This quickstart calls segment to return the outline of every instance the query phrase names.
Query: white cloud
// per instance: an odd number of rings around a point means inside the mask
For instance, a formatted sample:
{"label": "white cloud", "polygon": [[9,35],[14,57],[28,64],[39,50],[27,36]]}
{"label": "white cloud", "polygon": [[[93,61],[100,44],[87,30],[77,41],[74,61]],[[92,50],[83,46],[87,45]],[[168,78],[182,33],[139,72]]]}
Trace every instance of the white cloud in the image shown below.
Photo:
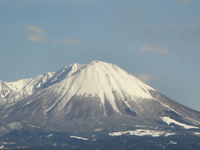
{"label": "white cloud", "polygon": [[54,38],[54,43],[56,44],[69,45],[74,44],[78,44],[80,43],[76,40],[72,38],[67,38],[63,40],[60,40],[56,38]]}
{"label": "white cloud", "polygon": [[45,35],[46,35],[45,31],[44,31],[38,27],[36,26],[29,26],[27,29],[27,31],[30,33],[28,35],[29,41],[34,42],[44,42],[45,40]]}
{"label": "white cloud", "polygon": [[152,74],[142,73],[141,74],[137,74],[135,75],[136,77],[137,78],[142,81],[144,82],[148,82],[154,79],[156,76]]}
{"label": "white cloud", "polygon": [[170,54],[172,52],[164,48],[150,45],[148,44],[144,44],[140,49],[141,52],[150,51],[160,53]]}
{"label": "white cloud", "polygon": [[182,4],[187,4],[193,1],[191,0],[179,0],[178,2]]}
{"label": "white cloud", "polygon": [[44,34],[45,32],[43,30],[36,26],[29,26],[27,29],[27,31],[32,31],[36,32],[40,34]]}
{"label": "white cloud", "polygon": [[29,41],[34,42],[44,42],[45,40],[44,36],[40,34],[28,34],[29,40]]}

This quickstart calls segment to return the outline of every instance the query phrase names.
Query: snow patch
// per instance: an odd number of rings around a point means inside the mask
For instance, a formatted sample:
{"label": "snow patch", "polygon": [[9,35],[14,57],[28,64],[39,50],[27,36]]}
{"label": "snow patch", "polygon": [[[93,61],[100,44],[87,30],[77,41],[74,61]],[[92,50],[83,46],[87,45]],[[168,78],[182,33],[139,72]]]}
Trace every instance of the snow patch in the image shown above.
{"label": "snow patch", "polygon": [[14,122],[7,125],[7,126],[11,128],[12,129],[21,129],[22,125],[22,124],[18,122]]}
{"label": "snow patch", "polygon": [[4,149],[4,145],[0,145],[0,149]]}
{"label": "snow patch", "polygon": [[49,138],[53,136],[53,134],[49,134],[48,136],[47,134],[47,138]]}
{"label": "snow patch", "polygon": [[88,139],[89,138],[85,138],[76,136],[70,136],[70,138],[74,138],[87,141]]}
{"label": "snow patch", "polygon": [[126,131],[115,132],[109,133],[109,136],[119,136],[127,134],[131,135],[142,136],[150,136],[155,137],[164,136],[168,137],[167,136],[173,135],[176,133],[170,133],[163,131],[150,130],[140,129],[136,129],[138,130],[130,131],[132,130]]}
{"label": "snow patch", "polygon": [[103,129],[99,128],[97,128],[92,131],[96,132],[99,132]]}
{"label": "snow patch", "polygon": [[174,145],[178,143],[171,140],[169,143],[170,145]]}
{"label": "snow patch", "polygon": [[41,127],[33,125],[31,124],[27,124],[30,126],[35,128],[39,128]]}
{"label": "snow patch", "polygon": [[200,135],[200,132],[194,132],[195,135]]}
{"label": "snow patch", "polygon": [[166,132],[165,137],[171,136],[177,134],[175,133],[167,133]]}
{"label": "snow patch", "polygon": [[5,145],[12,144],[17,144],[14,142],[0,142],[0,143]]}
{"label": "snow patch", "polygon": [[181,123],[173,119],[172,119],[169,117],[163,116],[165,117],[160,118],[169,125],[173,123],[180,126],[185,127],[183,128],[188,129],[197,128],[198,130],[198,127],[187,125],[183,123]]}

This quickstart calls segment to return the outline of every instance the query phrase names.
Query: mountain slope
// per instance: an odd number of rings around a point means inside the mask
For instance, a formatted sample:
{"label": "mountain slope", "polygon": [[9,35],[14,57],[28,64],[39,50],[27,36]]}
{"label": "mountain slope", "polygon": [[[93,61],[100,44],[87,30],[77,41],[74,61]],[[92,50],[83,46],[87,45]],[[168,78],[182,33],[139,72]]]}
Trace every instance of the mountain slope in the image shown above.
{"label": "mountain slope", "polygon": [[175,129],[187,131],[190,129],[194,131],[199,131],[200,123],[200,113],[184,106],[168,98],[142,82],[130,74],[126,72],[117,66],[112,64],[98,61],[94,61],[89,64],[74,64],[67,66],[56,72],[48,73],[44,75],[40,75],[34,78],[21,80],[16,82],[0,82],[1,104],[0,122],[3,122],[2,127],[6,128],[6,130],[13,129],[29,128],[32,127],[55,131],[82,132],[95,131],[93,132],[106,131],[112,132],[115,131],[123,131],[137,128],[170,130],[175,130]]}

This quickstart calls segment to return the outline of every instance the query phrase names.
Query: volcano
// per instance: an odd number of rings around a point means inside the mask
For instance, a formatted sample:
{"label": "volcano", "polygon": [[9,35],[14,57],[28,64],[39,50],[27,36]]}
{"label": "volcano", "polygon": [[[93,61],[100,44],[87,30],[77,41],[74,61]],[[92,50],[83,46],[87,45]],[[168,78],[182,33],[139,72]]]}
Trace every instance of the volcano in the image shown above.
{"label": "volcano", "polygon": [[165,136],[177,134],[199,134],[200,122],[200,112],[196,111],[174,101],[144,83],[132,75],[120,68],[116,65],[99,61],[94,61],[89,64],[74,64],[64,67],[58,71],[36,76],[36,78],[24,79],[14,82],[8,82],[0,81],[0,134],[3,135],[14,130],[28,130],[39,129],[45,131],[79,133],[105,133],[111,136],[117,136],[125,134],[142,136],[145,135],[159,136],[161,135]]}

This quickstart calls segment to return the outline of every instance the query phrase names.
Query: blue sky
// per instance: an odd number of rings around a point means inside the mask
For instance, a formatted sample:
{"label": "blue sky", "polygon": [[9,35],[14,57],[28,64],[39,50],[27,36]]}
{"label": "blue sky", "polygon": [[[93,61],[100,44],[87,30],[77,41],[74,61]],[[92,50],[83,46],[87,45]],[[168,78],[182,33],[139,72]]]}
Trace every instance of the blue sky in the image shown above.
{"label": "blue sky", "polygon": [[53,0],[0,0],[0,80],[7,81],[15,81],[24,78],[28,78],[51,71],[55,71],[64,66],[74,63],[88,63],[94,60],[100,60],[116,64],[123,69],[139,78],[152,87],[178,102],[200,111],[200,10],[200,0],[194,0],[114,0],[61,0],[57,1]]}

